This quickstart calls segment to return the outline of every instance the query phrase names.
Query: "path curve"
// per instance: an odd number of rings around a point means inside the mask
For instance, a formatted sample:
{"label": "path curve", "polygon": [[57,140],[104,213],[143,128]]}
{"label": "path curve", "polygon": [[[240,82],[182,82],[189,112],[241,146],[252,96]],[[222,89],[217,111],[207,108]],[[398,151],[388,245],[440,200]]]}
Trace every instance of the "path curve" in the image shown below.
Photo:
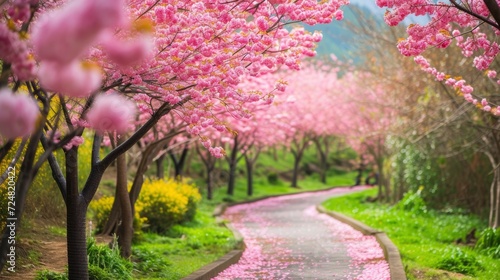
{"label": "path curve", "polygon": [[373,236],[366,236],[346,224],[340,222],[324,214],[317,212],[315,206],[328,198],[364,189],[364,186],[354,188],[337,188],[322,192],[298,194],[271,198],[251,203],[233,206],[228,208],[223,216],[241,233],[246,244],[246,248],[239,262],[226,269],[213,279],[217,280],[236,279],[368,279],[381,280],[390,279],[389,267],[384,257],[383,251]]}

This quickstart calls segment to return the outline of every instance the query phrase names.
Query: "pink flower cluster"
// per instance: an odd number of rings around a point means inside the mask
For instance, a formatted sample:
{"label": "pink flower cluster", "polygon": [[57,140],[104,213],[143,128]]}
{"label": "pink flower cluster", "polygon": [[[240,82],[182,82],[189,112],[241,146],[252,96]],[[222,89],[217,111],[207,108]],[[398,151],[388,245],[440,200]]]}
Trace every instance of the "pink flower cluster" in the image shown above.
{"label": "pink flower cluster", "polygon": [[79,61],[93,44],[97,42],[101,34],[108,29],[117,27],[123,24],[125,20],[124,5],[124,0],[104,1],[92,0],[88,1],[76,0],[68,3],[59,8],[42,14],[33,27],[32,40],[34,51],[41,64],[38,75],[42,86],[49,90],[72,97],[87,97],[101,86],[101,71],[95,67],[86,67]]}
{"label": "pink flower cluster", "polygon": [[87,115],[87,120],[90,126],[94,128],[97,132],[103,133],[107,131],[115,131],[118,133],[125,133],[130,127],[130,125],[134,120],[136,113],[136,108],[134,103],[126,98],[117,94],[104,94],[96,96],[94,102]]}
{"label": "pink flower cluster", "polygon": [[26,40],[22,40],[19,34],[11,29],[4,23],[0,21],[0,59],[6,62],[11,63],[13,72],[19,80],[26,81],[33,79],[35,76],[35,61],[31,57],[28,49]]}
{"label": "pink flower cluster", "polygon": [[[443,81],[446,85],[450,86],[457,91],[458,94],[462,96],[468,102],[482,109],[483,111],[492,113],[493,115],[500,116],[500,105],[492,108],[486,98],[482,98],[480,103],[477,98],[473,96],[473,87],[467,84],[465,80],[461,79],[458,80],[450,77],[447,78],[446,74],[438,71],[436,68],[432,67],[428,61],[422,56],[416,56],[414,60],[418,64],[419,64],[424,71],[431,74],[436,77],[436,80]],[[489,70],[486,74],[488,77],[492,78],[496,77],[496,71]]]}
{"label": "pink flower cluster", "polygon": [[19,137],[26,137],[30,135],[35,128],[36,121],[39,115],[37,105],[32,98],[31,99],[27,93],[21,93],[15,94],[9,89],[4,88],[0,90],[0,135],[1,135],[8,139],[13,139]]}
{"label": "pink flower cluster", "polygon": [[426,49],[435,47],[440,48],[447,48],[454,39],[457,46],[461,48],[464,57],[474,57],[473,66],[480,71],[486,71],[489,78],[496,79],[496,71],[490,69],[494,60],[500,52],[500,46],[497,41],[498,30],[487,30],[493,27],[487,24],[480,18],[492,18],[484,1],[459,1],[455,3],[426,0],[377,0],[378,5],[389,9],[385,16],[387,24],[393,26],[398,24],[410,15],[422,16],[427,14],[431,20],[425,24],[412,24],[407,28],[408,37],[397,45],[402,55],[411,56],[416,56],[415,61],[422,66],[423,70],[434,75],[438,81],[444,81],[458,91],[459,94],[463,95],[466,101],[472,103],[483,110],[499,116],[499,108],[494,108],[486,102],[478,102],[479,97],[475,98],[472,94],[473,89],[462,80],[457,81],[447,78],[445,74],[430,66],[421,55]]}

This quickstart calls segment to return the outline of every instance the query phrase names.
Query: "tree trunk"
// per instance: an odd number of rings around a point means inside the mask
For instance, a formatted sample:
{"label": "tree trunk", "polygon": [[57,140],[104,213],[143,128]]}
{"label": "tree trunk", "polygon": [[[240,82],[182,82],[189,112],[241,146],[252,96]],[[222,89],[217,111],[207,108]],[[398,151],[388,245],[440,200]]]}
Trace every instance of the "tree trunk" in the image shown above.
{"label": "tree trunk", "polygon": [[235,182],[235,175],[236,165],[234,162],[230,162],[229,164],[229,168],[228,185],[227,194],[232,196],[233,194],[234,196]]}
{"label": "tree trunk", "polygon": [[247,194],[248,196],[252,196],[253,194],[253,166],[254,162],[245,154],[245,159],[247,174]]}
{"label": "tree trunk", "polygon": [[[500,174],[498,174],[494,177],[496,177],[496,191],[494,196],[495,198],[492,197],[493,204],[494,206],[492,210],[493,213],[491,227],[496,228],[498,228],[500,224]],[[498,166],[495,170],[495,173],[499,173],[498,168]]]}
{"label": "tree trunk", "polygon": [[237,135],[234,139],[233,149],[232,147],[231,152],[231,153],[229,157],[226,158],[229,164],[229,172],[228,185],[227,194],[232,196],[233,194],[234,196],[235,182],[236,173],[237,161],[237,155],[239,147],[238,142],[238,137]]}
{"label": "tree trunk", "polygon": [[293,153],[294,157],[294,164],[292,178],[291,187],[296,188],[298,188],[298,177],[299,173],[300,163],[302,156],[302,152],[300,151],[298,151]]}
{"label": "tree trunk", "polygon": [[213,198],[213,185],[212,187],[213,181],[213,167],[211,168],[207,168],[207,198],[208,200],[212,200]]}
{"label": "tree trunk", "polygon": [[188,144],[186,144],[183,149],[181,154],[179,158],[171,151],[169,151],[169,154],[174,164],[174,170],[175,174],[174,175],[176,179],[181,179],[183,175],[183,171],[187,157],[189,149],[188,148]]}
{"label": "tree trunk", "polygon": [[326,139],[326,135],[324,139],[324,148],[321,143],[320,139],[315,139],[314,142],[316,145],[318,154],[319,156],[321,173],[320,171],[320,181],[325,184],[326,184],[327,175],[328,167],[328,162],[329,146],[330,142]]}
{"label": "tree trunk", "polygon": [[164,161],[165,155],[161,155],[156,161],[156,166],[157,170],[156,174],[157,178],[162,179],[164,179]]}
{"label": "tree trunk", "polygon": [[499,191],[500,187],[499,182],[500,184],[500,170],[493,154],[489,152],[485,152],[485,154],[489,159],[493,169],[493,173],[494,177],[490,187],[490,198],[489,221],[489,226],[494,228],[498,227],[499,223],[499,210],[500,202],[499,197],[500,195]]}
{"label": "tree trunk", "polygon": [[80,195],[78,185],[78,147],[73,147],[73,148],[65,152],[66,168],[67,199],[66,203],[67,209],[67,239],[68,261],[68,275],[69,279],[89,279],[88,268],[87,250],[86,239],[86,218],[87,204],[84,198]]}
{"label": "tree trunk", "polygon": [[[121,257],[128,258],[131,256],[131,249],[133,236],[134,232],[133,225],[133,218],[131,204],[127,187],[127,173],[126,152],[117,157],[116,163],[117,167],[116,189],[115,200],[118,200],[120,205],[121,218],[121,222],[118,228],[118,244],[120,248]],[[123,135],[118,141],[118,145],[122,144]]]}

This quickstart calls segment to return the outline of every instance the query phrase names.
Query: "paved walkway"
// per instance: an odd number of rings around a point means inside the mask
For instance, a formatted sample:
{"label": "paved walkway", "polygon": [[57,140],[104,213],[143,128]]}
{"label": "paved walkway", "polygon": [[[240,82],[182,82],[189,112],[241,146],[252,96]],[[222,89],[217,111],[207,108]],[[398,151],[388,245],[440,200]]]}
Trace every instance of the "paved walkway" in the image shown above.
{"label": "paved walkway", "polygon": [[272,198],[248,204],[239,205],[228,208],[223,217],[231,222],[234,227],[242,234],[247,246],[240,261],[219,274],[215,279],[219,280],[232,279],[361,279],[374,279],[379,280],[390,279],[388,265],[384,258],[382,250],[373,236],[365,236],[351,227],[315,210],[315,206],[330,197],[362,189],[362,187],[357,187],[352,189],[340,188],[318,193],[311,193]]}

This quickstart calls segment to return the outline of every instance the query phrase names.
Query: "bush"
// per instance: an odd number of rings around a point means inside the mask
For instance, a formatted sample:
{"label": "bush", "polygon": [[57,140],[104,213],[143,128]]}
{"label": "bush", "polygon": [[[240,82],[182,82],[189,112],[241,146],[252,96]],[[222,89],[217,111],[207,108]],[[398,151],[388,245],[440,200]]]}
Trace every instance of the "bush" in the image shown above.
{"label": "bush", "polygon": [[135,269],[143,274],[148,275],[148,277],[162,277],[161,272],[165,270],[166,267],[171,266],[171,263],[165,260],[161,255],[156,252],[144,249],[133,248],[134,266]]}
{"label": "bush", "polygon": [[437,268],[460,273],[468,275],[474,276],[478,271],[483,269],[482,265],[478,261],[475,256],[469,254],[457,247],[453,247],[448,249],[444,251],[443,257],[436,265]]}
{"label": "bush", "polygon": [[148,222],[150,231],[161,233],[166,231],[173,225],[185,221],[193,219],[197,203],[201,200],[201,196],[198,191],[191,183],[186,180],[178,181],[170,179],[166,181],[162,180],[150,180],[145,182],[137,203],[141,207],[140,216],[146,218]]}
{"label": "bush", "polygon": [[38,271],[36,275],[35,280],[68,280],[68,278],[67,273],[61,273],[50,271],[46,269],[40,271]]}
{"label": "bush", "polygon": [[114,197],[108,196],[96,200],[92,200],[89,207],[93,216],[92,220],[96,223],[94,225],[97,232],[101,232],[103,229],[109,217],[114,201]]}
{"label": "bush", "polygon": [[494,258],[500,258],[500,229],[488,228],[481,232],[480,236],[475,246],[475,249],[490,256]]}
{"label": "bush", "polygon": [[277,185],[279,181],[278,175],[275,173],[271,173],[267,175],[267,179],[269,184],[273,185]]}
{"label": "bush", "polygon": [[416,192],[409,191],[403,196],[402,200],[398,202],[397,207],[403,210],[416,214],[420,214],[427,213],[427,207],[425,202],[423,198],[422,197],[422,190],[425,189],[421,186]]}
{"label": "bush", "polygon": [[201,201],[201,196],[198,189],[193,185],[192,185],[190,181],[186,179],[182,179],[181,181],[176,181],[176,182],[178,186],[178,191],[182,194],[188,198],[187,210],[185,214],[184,213],[183,221],[189,221],[193,220],[196,213],[197,204]]}
{"label": "bush", "polygon": [[112,249],[105,245],[98,245],[92,237],[87,243],[87,252],[89,260],[89,269],[90,279],[102,280],[106,279],[132,279],[132,270],[133,266],[131,262],[122,258],[120,254],[119,248],[116,243]]}
{"label": "bush", "polygon": [[[96,232],[102,232],[103,229],[109,218],[114,201],[114,197],[109,196],[105,196],[97,200],[92,200],[90,204],[90,208],[92,215],[92,219],[95,223]],[[142,228],[144,223],[147,219],[141,217],[139,213],[142,210],[139,205],[136,204],[136,208],[135,209],[133,225],[134,229],[134,234],[136,236],[142,232]]]}

